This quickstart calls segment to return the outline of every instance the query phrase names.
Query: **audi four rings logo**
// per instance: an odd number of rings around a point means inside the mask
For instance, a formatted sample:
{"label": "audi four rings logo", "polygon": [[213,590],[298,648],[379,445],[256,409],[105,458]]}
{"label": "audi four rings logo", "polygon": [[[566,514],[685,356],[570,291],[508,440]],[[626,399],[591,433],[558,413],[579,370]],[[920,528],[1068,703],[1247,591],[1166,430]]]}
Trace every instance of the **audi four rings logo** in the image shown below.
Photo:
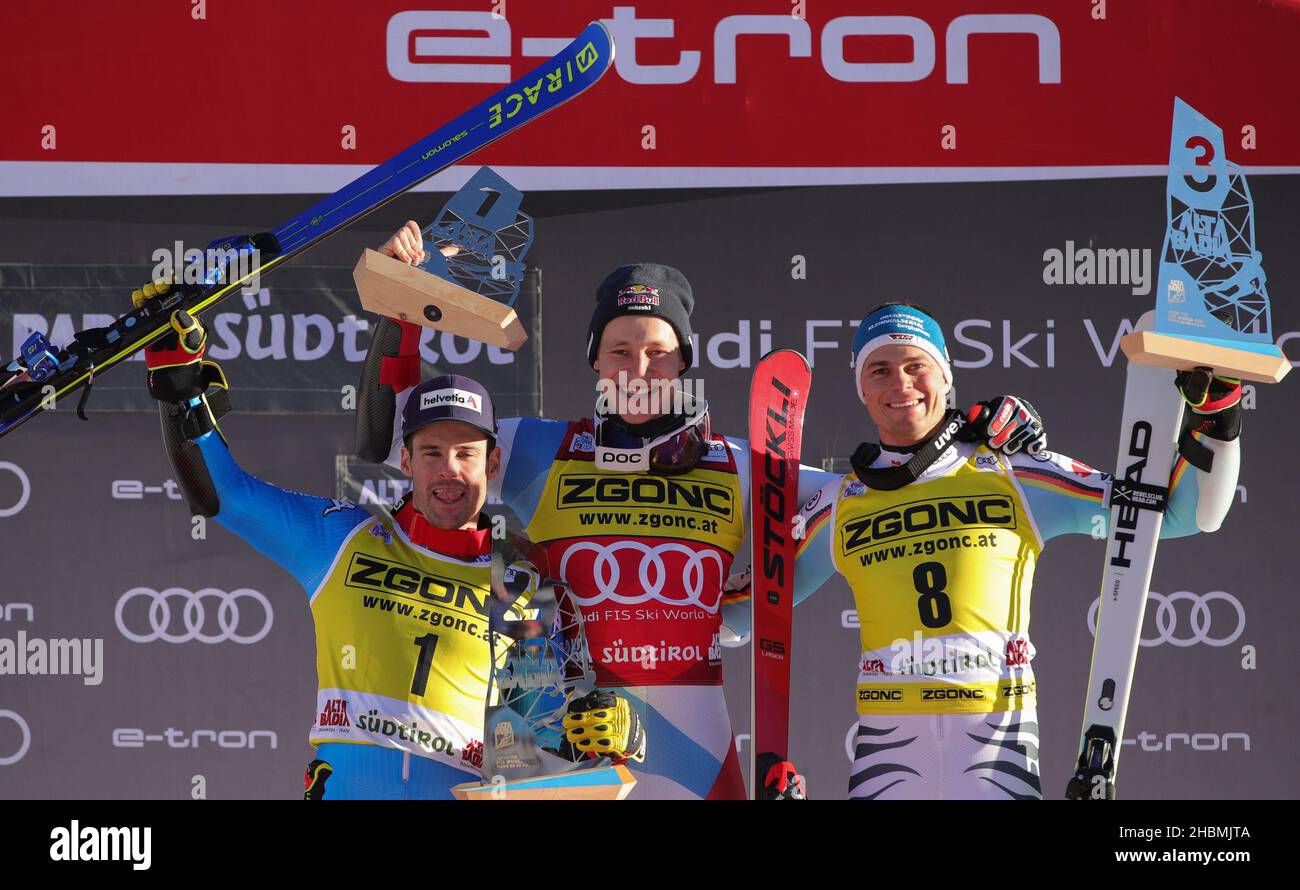
{"label": "audi four rings logo", "polygon": [[[195,592],[175,587],[160,591],[138,586],[128,591],[118,600],[115,610],[116,626],[125,638],[140,644],[160,640],[171,643],[199,642],[213,644],[227,641],[247,645],[259,642],[269,633],[273,622],[273,608],[263,593],[243,587],[229,593],[213,588],[205,588]],[[143,631],[136,616],[135,630],[128,628],[124,613],[128,603],[136,599],[144,599],[148,604]],[[260,628],[251,634],[239,632],[242,616],[240,600],[254,603],[258,607],[250,617],[262,619]],[[208,622],[207,608],[210,604],[216,607],[215,615],[218,633],[204,633]],[[174,605],[178,608],[183,632],[173,632],[175,622]]]}
{"label": "audi four rings logo", "polygon": [[23,758],[29,749],[31,738],[31,733],[28,725],[20,715],[13,711],[7,710],[0,710],[0,720],[9,720],[17,724],[21,737],[21,741],[15,754],[0,757],[0,766],[6,766],[14,764]]}
{"label": "audi four rings logo", "polygon": [[29,500],[31,487],[29,479],[21,467],[14,463],[6,461],[0,461],[0,470],[9,471],[17,477],[20,488],[20,493],[17,500],[13,505],[6,507],[0,507],[0,518],[14,515],[23,509]]}
{"label": "audi four rings logo", "polygon": [[[710,613],[718,610],[725,569],[721,556],[713,549],[697,550],[677,542],[649,545],[637,540],[621,540],[607,545],[586,541],[577,542],[566,550],[559,566],[560,576],[575,587],[573,596],[582,605],[593,605],[607,600],[629,605],[655,600],[672,605],[696,605]],[[595,595],[584,596],[579,593],[581,582],[574,582],[574,573],[568,571],[570,562],[578,553],[593,552],[593,560],[580,577],[595,584]],[[710,561],[717,567],[717,575],[706,579],[705,564]],[[671,559],[673,569],[664,559],[671,554],[678,554],[685,559]],[[627,579],[623,574],[624,567],[630,571]],[[639,556],[634,566],[630,563]]]}
{"label": "audi four rings logo", "polygon": [[[1244,607],[1236,597],[1224,591],[1212,591],[1202,595],[1180,590],[1166,596],[1151,590],[1148,594],[1148,602],[1156,604],[1155,621],[1158,634],[1154,639],[1140,638],[1140,645],[1149,647],[1167,643],[1180,647],[1188,647],[1201,643],[1215,647],[1227,646],[1237,640],[1244,631],[1246,622]],[[1220,600],[1230,605],[1235,613],[1235,626],[1227,635],[1211,636],[1210,602]],[[1191,602],[1189,634],[1179,634],[1180,620],[1175,604],[1180,602]],[[1094,600],[1087,616],[1087,623],[1092,636],[1096,636],[1096,622],[1099,602]]]}

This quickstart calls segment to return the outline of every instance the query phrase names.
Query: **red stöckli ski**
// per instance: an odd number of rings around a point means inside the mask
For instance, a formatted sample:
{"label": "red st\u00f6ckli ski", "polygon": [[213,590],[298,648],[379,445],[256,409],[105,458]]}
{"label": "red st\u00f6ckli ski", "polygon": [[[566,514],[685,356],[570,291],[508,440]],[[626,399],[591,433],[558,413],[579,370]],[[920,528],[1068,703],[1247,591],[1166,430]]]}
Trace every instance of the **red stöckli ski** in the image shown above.
{"label": "red st\u00f6ckli ski", "polygon": [[762,778],[756,775],[757,757],[765,752],[778,755],[781,760],[788,760],[788,740],[795,543],[792,533],[792,517],[797,513],[798,473],[804,413],[812,375],[807,360],[797,351],[782,348],[764,355],[755,368],[751,389],[749,428],[751,480],[750,517],[753,617],[751,699],[752,729],[750,767],[751,793],[756,799]]}

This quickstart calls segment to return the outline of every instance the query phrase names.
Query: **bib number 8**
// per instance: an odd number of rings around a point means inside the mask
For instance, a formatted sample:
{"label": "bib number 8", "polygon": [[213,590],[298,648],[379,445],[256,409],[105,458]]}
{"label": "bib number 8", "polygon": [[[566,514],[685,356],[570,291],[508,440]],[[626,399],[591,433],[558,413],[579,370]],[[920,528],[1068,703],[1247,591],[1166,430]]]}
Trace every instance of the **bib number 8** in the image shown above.
{"label": "bib number 8", "polygon": [[942,628],[952,621],[951,601],[944,589],[948,582],[944,565],[937,562],[928,562],[917,565],[913,572],[914,587],[921,595],[918,599],[918,611],[921,623],[928,628]]}

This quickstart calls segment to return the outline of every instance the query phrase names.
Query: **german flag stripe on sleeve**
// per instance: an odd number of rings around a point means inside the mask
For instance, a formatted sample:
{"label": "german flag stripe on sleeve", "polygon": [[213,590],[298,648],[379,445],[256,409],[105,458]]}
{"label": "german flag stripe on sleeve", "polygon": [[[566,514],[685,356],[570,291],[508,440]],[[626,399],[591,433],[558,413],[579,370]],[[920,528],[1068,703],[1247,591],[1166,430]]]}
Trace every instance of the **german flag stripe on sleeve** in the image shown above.
{"label": "german flag stripe on sleeve", "polygon": [[828,504],[806,521],[804,535],[797,545],[796,550],[796,555],[801,554],[818,533],[827,524],[832,512],[832,505]]}
{"label": "german flag stripe on sleeve", "polygon": [[1044,489],[1062,492],[1070,496],[1098,502],[1103,501],[1105,494],[1105,485],[1090,485],[1077,478],[1068,476],[1048,470],[1036,468],[1031,469],[1017,466],[1015,470],[1016,476],[1023,481]]}

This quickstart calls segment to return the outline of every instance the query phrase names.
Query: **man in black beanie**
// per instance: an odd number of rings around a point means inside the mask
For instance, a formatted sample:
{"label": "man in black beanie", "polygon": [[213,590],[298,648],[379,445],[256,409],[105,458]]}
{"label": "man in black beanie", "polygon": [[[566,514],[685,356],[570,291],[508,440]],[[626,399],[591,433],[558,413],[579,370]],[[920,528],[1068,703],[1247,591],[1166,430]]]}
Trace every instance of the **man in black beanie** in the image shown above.
{"label": "man in black beanie", "polygon": [[[587,360],[599,374],[596,416],[596,463],[604,467],[609,460],[623,457],[624,469],[647,469],[649,465],[639,465],[640,452],[614,455],[605,448],[636,449],[675,431],[707,433],[707,408],[702,399],[693,399],[679,385],[680,375],[694,364],[690,314],[694,307],[693,291],[683,273],[672,267],[648,262],[618,267],[597,287],[596,304],[588,329]],[[673,460],[687,472],[707,448],[707,435],[686,435],[646,455],[647,461],[659,461],[658,470],[667,476],[663,456],[671,451]]]}
{"label": "man in black beanie", "polygon": [[[641,263],[617,267],[599,284],[587,338],[587,360],[598,376],[596,413],[567,423],[528,418],[502,424],[504,468],[500,493],[525,522],[528,538],[545,545],[553,568],[568,584],[581,608],[599,686],[617,688],[640,712],[650,739],[645,763],[631,765],[639,783],[633,796],[661,798],[744,798],[745,790],[722,686],[720,631],[725,584],[735,557],[744,549],[748,471],[748,448],[712,432],[705,399],[690,394],[679,378],[694,362],[690,317],[695,298],[685,275],[669,265]],[[805,483],[810,494],[822,474],[811,472]]]}
{"label": "man in black beanie", "polygon": [[[616,268],[599,286],[587,336],[587,360],[599,377],[596,411],[569,422],[535,418],[508,418],[498,421],[501,470],[492,489],[517,514],[529,539],[542,545],[550,564],[538,567],[551,577],[565,580],[580,607],[600,689],[616,688],[640,714],[648,741],[644,763],[628,763],[638,780],[632,798],[744,798],[745,790],[722,686],[720,631],[724,584],[745,538],[748,449],[711,432],[705,400],[689,395],[678,379],[694,362],[690,315],[695,303],[691,286],[681,271],[663,264],[641,263]],[[371,349],[386,350],[392,363],[418,361],[419,331],[411,324],[383,321]],[[424,259],[418,226],[409,222],[382,250],[415,265]],[[811,493],[828,474],[808,472],[801,487]]]}
{"label": "man in black beanie", "polygon": [[673,267],[651,263],[624,265],[611,272],[596,290],[597,304],[588,328],[587,357],[590,364],[595,364],[604,329],[613,318],[625,316],[655,317],[666,321],[675,334],[681,350],[685,369],[693,366],[693,347],[690,316],[694,308],[694,297],[690,284],[682,273]]}

